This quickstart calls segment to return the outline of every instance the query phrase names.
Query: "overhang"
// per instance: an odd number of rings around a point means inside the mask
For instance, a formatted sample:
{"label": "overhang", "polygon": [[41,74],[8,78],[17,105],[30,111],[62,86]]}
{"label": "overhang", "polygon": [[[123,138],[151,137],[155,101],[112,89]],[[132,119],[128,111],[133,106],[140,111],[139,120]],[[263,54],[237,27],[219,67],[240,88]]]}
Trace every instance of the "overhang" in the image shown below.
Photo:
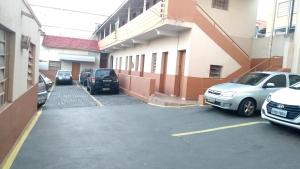
{"label": "overhang", "polygon": [[72,61],[83,62],[87,62],[94,63],[96,60],[94,56],[82,55],[74,55],[60,54],[59,57],[61,61]]}

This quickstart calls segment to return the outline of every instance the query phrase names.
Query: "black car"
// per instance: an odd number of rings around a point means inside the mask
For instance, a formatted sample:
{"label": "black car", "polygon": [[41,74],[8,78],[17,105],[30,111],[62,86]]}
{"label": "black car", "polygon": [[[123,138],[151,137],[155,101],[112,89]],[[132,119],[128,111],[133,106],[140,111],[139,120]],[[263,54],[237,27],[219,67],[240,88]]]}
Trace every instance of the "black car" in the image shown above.
{"label": "black car", "polygon": [[103,92],[109,91],[113,93],[118,94],[119,92],[119,83],[118,78],[114,70],[112,69],[96,69],[92,71],[90,77],[88,78],[87,85],[87,90],[93,95],[100,92],[100,93]]}
{"label": "black car", "polygon": [[56,85],[63,84],[67,84],[72,85],[72,72],[68,70],[58,70],[56,76]]}
{"label": "black car", "polygon": [[87,69],[89,70],[85,70],[80,73],[80,75],[79,80],[81,85],[86,86],[87,86],[87,82],[88,76],[89,78],[92,71],[91,69]]}

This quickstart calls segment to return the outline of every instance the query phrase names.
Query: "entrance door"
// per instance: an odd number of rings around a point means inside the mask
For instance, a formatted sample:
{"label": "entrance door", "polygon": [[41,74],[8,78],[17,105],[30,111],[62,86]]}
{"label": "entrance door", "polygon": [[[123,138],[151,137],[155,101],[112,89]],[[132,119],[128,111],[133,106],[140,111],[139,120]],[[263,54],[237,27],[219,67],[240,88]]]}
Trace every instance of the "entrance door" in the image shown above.
{"label": "entrance door", "polygon": [[185,60],[186,52],[184,49],[183,51],[179,51],[179,53],[177,63],[177,75],[175,85],[175,95],[178,96],[183,97],[184,88],[183,90],[184,82],[184,76],[185,64]]}
{"label": "entrance door", "polygon": [[144,75],[144,65],[145,59],[145,55],[141,55],[141,59],[140,70],[140,76],[143,77]]}
{"label": "entrance door", "polygon": [[168,56],[168,52],[164,52],[162,56],[161,69],[160,81],[159,92],[164,93],[165,93],[165,85],[167,73],[167,68]]}
{"label": "entrance door", "polygon": [[80,63],[72,62],[72,76],[73,80],[79,80],[80,67]]}

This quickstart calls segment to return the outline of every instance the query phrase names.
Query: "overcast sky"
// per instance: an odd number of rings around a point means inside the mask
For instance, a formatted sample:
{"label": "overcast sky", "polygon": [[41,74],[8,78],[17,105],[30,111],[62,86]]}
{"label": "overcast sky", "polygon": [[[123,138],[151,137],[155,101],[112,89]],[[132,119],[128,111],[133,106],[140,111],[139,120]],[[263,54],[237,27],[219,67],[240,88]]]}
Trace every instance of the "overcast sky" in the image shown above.
{"label": "overcast sky", "polygon": [[[51,35],[55,35],[75,37],[84,38],[89,38],[95,29],[97,24],[101,24],[107,17],[70,12],[39,7],[34,5],[46,6],[58,8],[63,8],[67,9],[100,14],[110,16],[125,0],[27,0],[31,4],[34,11],[43,26],[42,28],[45,33]],[[275,0],[259,0],[258,17],[259,20],[264,20],[267,16],[267,9],[272,7],[271,3]],[[67,29],[71,27],[73,29]]]}
{"label": "overcast sky", "polygon": [[[70,12],[39,7],[34,5],[46,6],[58,8],[63,8],[67,9],[80,11],[93,13],[105,15],[109,16],[111,14],[122,4],[124,0],[27,0],[33,9],[39,20],[43,25],[42,29],[47,33],[45,34],[76,37],[83,38],[89,38],[95,29],[96,25],[102,23],[107,17],[92,15]],[[65,29],[67,28],[73,28],[71,29]]]}

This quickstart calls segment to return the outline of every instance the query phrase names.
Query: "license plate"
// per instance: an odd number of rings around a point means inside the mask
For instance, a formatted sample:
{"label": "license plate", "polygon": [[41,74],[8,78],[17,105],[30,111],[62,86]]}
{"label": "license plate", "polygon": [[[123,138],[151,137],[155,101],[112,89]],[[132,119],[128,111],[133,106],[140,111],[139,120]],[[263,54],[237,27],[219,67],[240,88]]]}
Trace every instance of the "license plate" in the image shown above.
{"label": "license plate", "polygon": [[271,113],[271,114],[276,115],[282,117],[287,117],[287,112],[288,111],[275,108],[272,108]]}
{"label": "license plate", "polygon": [[210,103],[215,103],[215,99],[214,98],[210,98],[208,97],[207,96],[206,101]]}
{"label": "license plate", "polygon": [[105,91],[109,91],[111,89],[109,88],[104,88],[101,90]]}

